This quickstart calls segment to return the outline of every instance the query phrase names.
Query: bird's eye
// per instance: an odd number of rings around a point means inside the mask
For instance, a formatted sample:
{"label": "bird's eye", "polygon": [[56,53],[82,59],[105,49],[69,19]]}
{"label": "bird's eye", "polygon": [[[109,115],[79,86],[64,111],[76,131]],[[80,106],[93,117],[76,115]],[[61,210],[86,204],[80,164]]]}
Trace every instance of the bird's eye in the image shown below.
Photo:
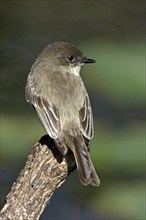
{"label": "bird's eye", "polygon": [[70,63],[74,62],[75,58],[74,56],[70,55],[67,57],[67,59]]}

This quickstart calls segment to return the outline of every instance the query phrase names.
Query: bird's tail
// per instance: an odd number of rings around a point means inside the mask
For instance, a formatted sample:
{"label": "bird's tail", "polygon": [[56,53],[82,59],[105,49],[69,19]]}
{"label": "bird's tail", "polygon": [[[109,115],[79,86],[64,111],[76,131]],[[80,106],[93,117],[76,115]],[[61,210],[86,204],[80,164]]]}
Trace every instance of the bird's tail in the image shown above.
{"label": "bird's tail", "polygon": [[90,157],[90,155],[86,146],[84,140],[82,136],[79,136],[75,137],[73,142],[74,146],[73,147],[73,151],[77,166],[78,172],[79,177],[82,184],[85,185],[91,184],[92,185],[98,186],[100,183],[100,181],[97,175]]}

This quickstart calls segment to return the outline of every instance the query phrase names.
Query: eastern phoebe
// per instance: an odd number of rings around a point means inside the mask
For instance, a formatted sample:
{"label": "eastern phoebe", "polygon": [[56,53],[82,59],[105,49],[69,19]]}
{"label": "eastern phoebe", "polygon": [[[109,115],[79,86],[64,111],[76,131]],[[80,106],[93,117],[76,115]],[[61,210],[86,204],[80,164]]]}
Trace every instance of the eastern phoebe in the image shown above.
{"label": "eastern phoebe", "polygon": [[82,65],[89,63],[94,63],[95,61],[84,56],[82,52],[69,43],[63,42],[54,42],[46,47],[38,57],[36,61],[33,65],[27,79],[26,90],[26,100],[32,104],[38,115],[47,133],[54,141],[58,149],[63,155],[67,154],[69,148],[71,149],[74,155],[77,166],[79,177],[82,184],[87,185],[89,184],[98,186],[100,182],[89,155],[90,142],[93,136],[93,123],[92,112],[89,99],[88,94],[79,73]]}

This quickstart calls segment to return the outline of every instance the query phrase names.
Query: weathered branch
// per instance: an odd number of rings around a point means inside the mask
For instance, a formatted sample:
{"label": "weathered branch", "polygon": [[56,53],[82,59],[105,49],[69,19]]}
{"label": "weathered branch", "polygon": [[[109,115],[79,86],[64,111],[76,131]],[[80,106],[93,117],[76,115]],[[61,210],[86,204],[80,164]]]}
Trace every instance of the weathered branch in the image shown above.
{"label": "weathered branch", "polygon": [[69,173],[73,171],[76,167],[73,155],[70,150],[64,158],[55,146],[53,141],[48,135],[44,135],[38,143],[35,144],[27,160],[25,165],[18,178],[14,183],[9,194],[8,194],[6,198],[6,202],[3,208],[0,213],[0,219],[5,220],[18,220],[16,219],[23,220],[35,220],[39,219],[47,204],[56,189],[56,188],[60,187],[65,180]]}

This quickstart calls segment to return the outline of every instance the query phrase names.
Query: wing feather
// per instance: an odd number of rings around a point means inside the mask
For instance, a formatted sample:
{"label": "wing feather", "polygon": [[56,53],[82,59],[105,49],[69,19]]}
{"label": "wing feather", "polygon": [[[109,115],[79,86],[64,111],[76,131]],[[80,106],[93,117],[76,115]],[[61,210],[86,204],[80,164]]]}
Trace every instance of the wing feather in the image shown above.
{"label": "wing feather", "polygon": [[33,104],[36,111],[42,123],[50,137],[54,139],[57,139],[61,130],[60,125],[59,118],[59,114],[57,114],[57,109],[49,103],[43,98],[35,96],[33,98]]}
{"label": "wing feather", "polygon": [[28,77],[28,79],[26,87],[26,100],[32,104],[38,115],[40,120],[47,132],[51,138],[56,139],[60,136],[61,128],[59,117],[59,112],[57,108],[51,103],[49,103],[49,101],[39,93],[38,89],[33,89],[39,87],[34,84],[38,84],[34,81],[34,79],[30,74]]}
{"label": "wing feather", "polygon": [[79,114],[80,114],[81,130],[82,133],[87,142],[88,142],[92,139],[93,135],[93,120],[92,111],[88,95],[86,95],[86,96],[83,103],[82,108],[80,110]]}

